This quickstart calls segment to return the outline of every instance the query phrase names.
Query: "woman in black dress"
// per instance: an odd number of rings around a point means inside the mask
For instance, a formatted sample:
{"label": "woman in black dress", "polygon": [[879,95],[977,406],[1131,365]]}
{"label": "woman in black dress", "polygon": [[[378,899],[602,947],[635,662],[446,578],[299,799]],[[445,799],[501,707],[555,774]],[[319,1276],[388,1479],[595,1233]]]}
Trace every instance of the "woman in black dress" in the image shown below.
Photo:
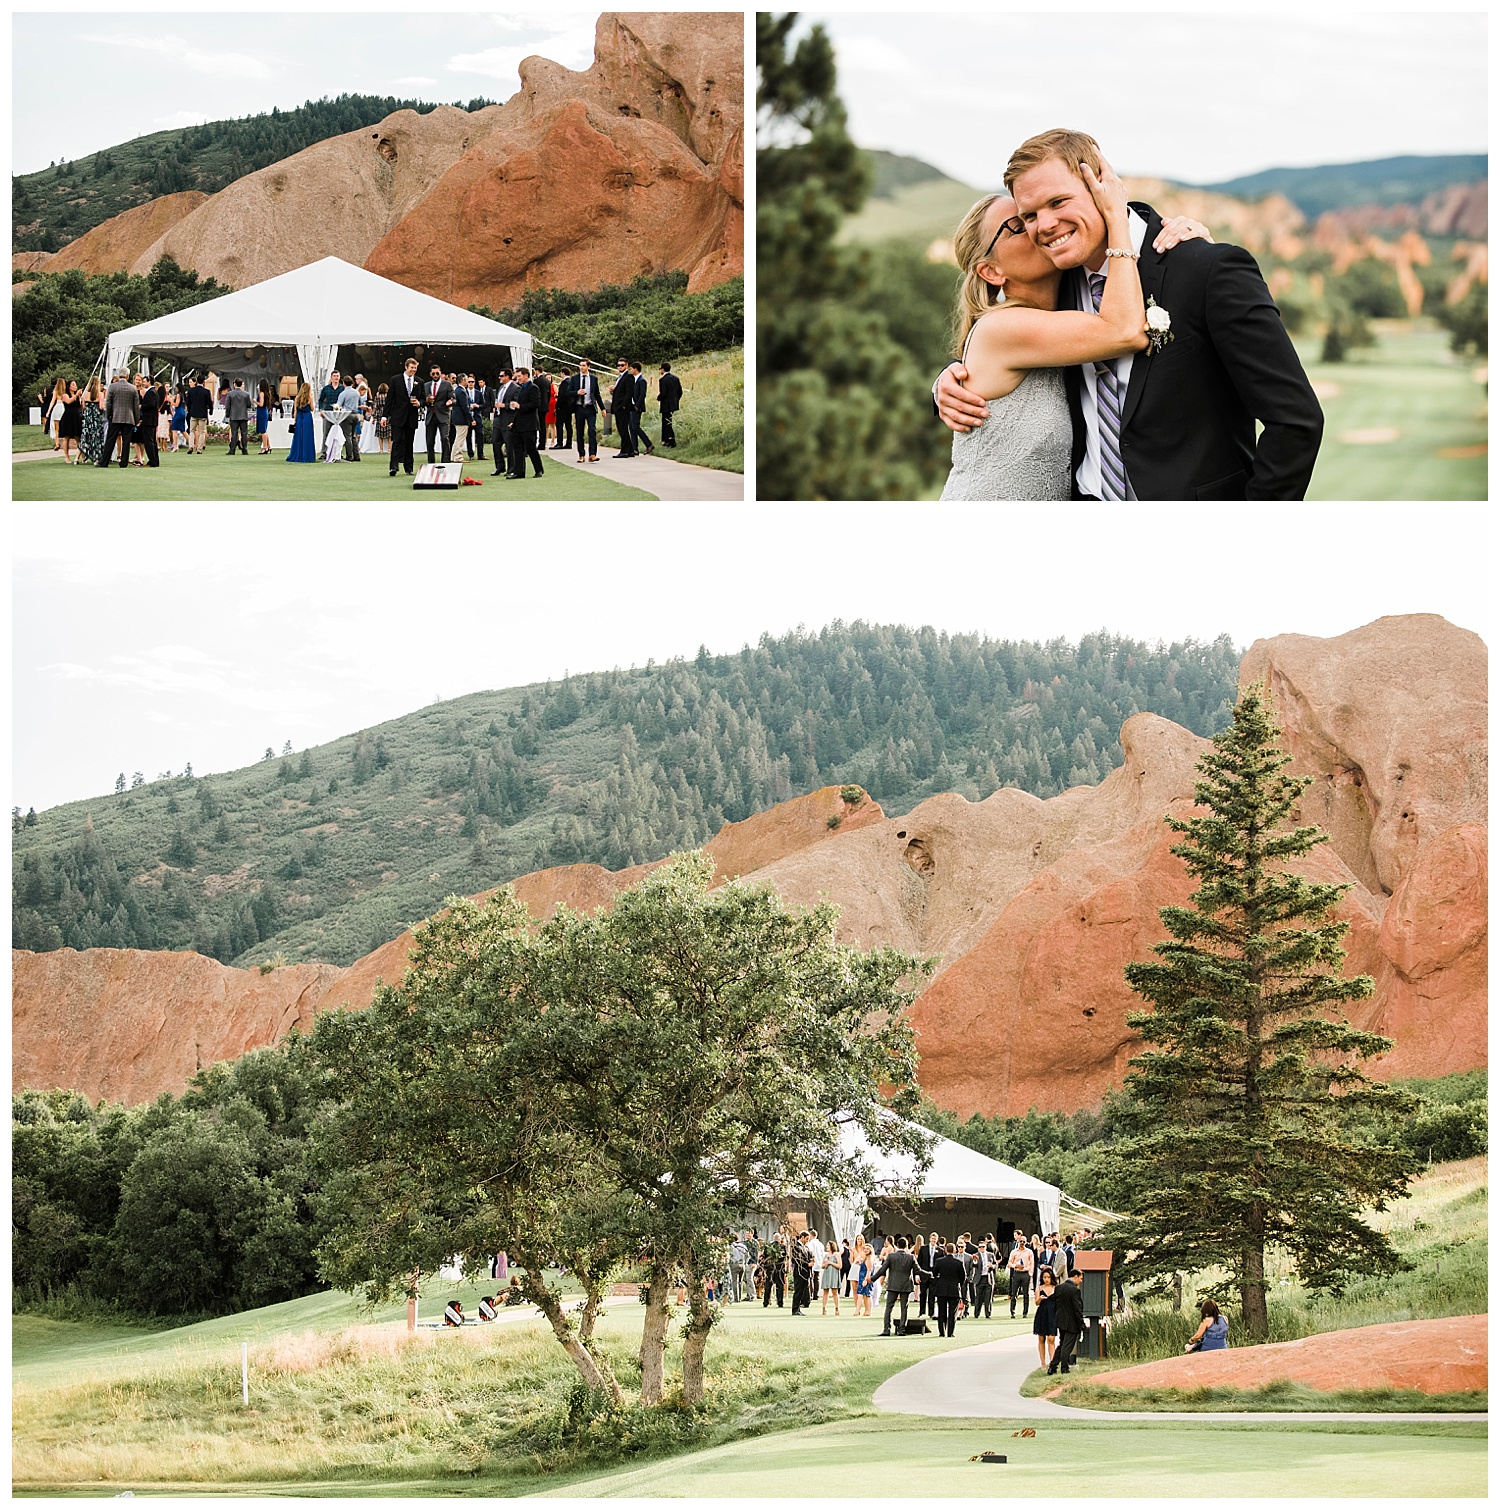
{"label": "woman in black dress", "polygon": [[1040,1364],[1047,1367],[1056,1347],[1057,1337],[1055,1283],[1052,1269],[1045,1266],[1039,1271],[1033,1325],[1033,1333],[1037,1339]]}
{"label": "woman in black dress", "polygon": [[70,380],[61,407],[57,428],[57,436],[62,445],[64,459],[67,464],[78,465],[81,459],[81,444],[83,432],[83,397],[76,382]]}

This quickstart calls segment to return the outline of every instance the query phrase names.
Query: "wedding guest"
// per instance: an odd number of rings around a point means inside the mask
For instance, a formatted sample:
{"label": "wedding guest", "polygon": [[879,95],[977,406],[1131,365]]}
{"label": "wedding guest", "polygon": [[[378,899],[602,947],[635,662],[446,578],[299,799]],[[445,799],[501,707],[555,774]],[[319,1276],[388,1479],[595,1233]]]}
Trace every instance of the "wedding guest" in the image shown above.
{"label": "wedding guest", "polygon": [[65,464],[77,465],[82,458],[80,444],[83,434],[83,396],[79,391],[76,382],[69,380],[62,404],[62,411],[57,424],[57,432],[62,445]]}
{"label": "wedding guest", "polygon": [[156,429],[157,448],[159,453],[164,443],[170,442],[171,408],[168,385],[162,380],[155,385],[158,393],[158,415]]}
{"label": "wedding guest", "polygon": [[255,414],[255,429],[260,442],[258,454],[270,454],[269,435],[269,423],[272,401],[271,388],[268,380],[262,379],[258,384]]}
{"label": "wedding guest", "polygon": [[577,455],[581,461],[585,459],[585,428],[587,432],[588,447],[587,462],[598,462],[596,423],[598,414],[604,407],[599,383],[587,359],[580,359],[578,375],[573,380],[572,401],[573,415],[576,426]]}
{"label": "wedding guest", "polygon": [[150,388],[144,374],[136,373],[134,384],[140,399],[141,411],[132,439],[133,460],[132,465],[145,467],[146,463],[148,436],[154,447],[155,427],[155,414],[146,415],[147,397],[155,391]]}
{"label": "wedding guest", "polygon": [[54,451],[61,450],[61,439],[58,429],[66,399],[66,382],[60,375],[55,382],[54,388],[46,404],[43,415],[44,430],[52,437]]}
{"label": "wedding guest", "polygon": [[654,454],[655,446],[643,430],[643,420],[649,394],[649,385],[639,362],[631,362],[629,366],[635,385],[630,417],[633,430],[635,449],[638,455],[639,449],[643,444],[648,454]]}
{"label": "wedding guest", "polygon": [[360,447],[360,424],[361,404],[353,375],[343,377],[342,386],[337,396],[335,407],[338,415],[338,423],[343,439],[342,460],[357,462],[361,460]]}
{"label": "wedding guest", "polygon": [[254,406],[250,394],[245,390],[243,377],[236,377],[230,390],[225,397],[225,415],[229,428],[229,444],[228,455],[233,455],[237,446],[242,456],[248,456],[247,440],[249,423]]}
{"label": "wedding guest", "polygon": [[515,376],[520,385],[519,395],[512,406],[516,411],[516,422],[513,432],[513,469],[507,475],[509,480],[524,479],[526,462],[531,460],[536,478],[542,476],[544,471],[537,445],[540,413],[540,395],[528,368],[517,368]]}
{"label": "wedding guest", "polygon": [[90,376],[83,405],[80,450],[83,461],[87,464],[96,465],[102,456],[106,426],[103,386],[98,376]]}
{"label": "wedding guest", "polygon": [[186,409],[191,428],[190,450],[193,454],[202,455],[206,443],[208,420],[212,410],[213,396],[207,381],[201,378],[193,378],[186,400]]}
{"label": "wedding guest", "polygon": [[457,375],[455,380],[452,376],[453,392],[451,455],[462,462],[469,451],[467,438],[471,424],[471,396],[463,375]]}
{"label": "wedding guest", "polygon": [[682,388],[680,380],[671,370],[670,362],[662,362],[660,366],[660,376],[658,384],[658,399],[661,412],[662,443],[664,447],[676,448],[675,427],[675,415],[681,406]]}
{"label": "wedding guest", "polygon": [[140,416],[140,397],[126,370],[120,369],[104,397],[108,422],[104,447],[98,466],[111,465],[117,443],[120,451],[119,465],[124,468],[129,466],[129,444]]}
{"label": "wedding guest", "polygon": [[375,391],[372,403],[372,414],[379,453],[385,455],[389,450],[391,435],[389,418],[386,411],[390,385],[382,381]]}
{"label": "wedding guest", "polygon": [[311,463],[318,460],[313,425],[312,394],[310,384],[304,382],[297,392],[294,402],[295,419],[292,443],[286,460],[290,462]]}
{"label": "wedding guest", "polygon": [[1050,1362],[1056,1346],[1057,1330],[1055,1315],[1055,1278],[1051,1267],[1043,1266],[1038,1277],[1037,1299],[1034,1313],[1033,1332],[1037,1340],[1040,1365],[1045,1368]]}
{"label": "wedding guest", "polygon": [[475,458],[481,462],[485,460],[486,424],[491,408],[491,394],[485,379],[482,375],[475,379],[471,403],[472,421],[471,439],[475,442]]}
{"label": "wedding guest", "polygon": [[566,449],[572,446],[572,424],[576,408],[577,376],[571,373],[564,367],[560,372],[556,395],[556,428],[557,438],[554,449]]}

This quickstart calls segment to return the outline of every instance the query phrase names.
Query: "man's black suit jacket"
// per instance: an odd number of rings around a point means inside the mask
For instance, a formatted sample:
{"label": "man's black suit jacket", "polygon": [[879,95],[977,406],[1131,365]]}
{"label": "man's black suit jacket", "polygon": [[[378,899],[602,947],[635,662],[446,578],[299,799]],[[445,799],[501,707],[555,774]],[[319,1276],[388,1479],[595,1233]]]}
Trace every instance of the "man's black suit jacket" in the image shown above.
{"label": "man's black suit jacket", "polygon": [[643,373],[635,377],[635,389],[633,407],[636,413],[644,413],[649,395],[649,384]]}
{"label": "man's black suit jacket", "polygon": [[512,381],[502,381],[497,384],[493,400],[494,430],[496,434],[505,435],[511,431],[517,418],[517,411],[512,411],[507,405],[520,400],[520,386]]}
{"label": "man's black suit jacket", "polygon": [[933,1294],[939,1298],[957,1298],[962,1295],[966,1278],[965,1262],[957,1256],[944,1253],[933,1260],[932,1267],[934,1277]]}
{"label": "man's black suit jacket", "polygon": [[598,376],[591,371],[587,376],[587,387],[582,373],[568,381],[574,386],[570,395],[570,402],[574,407],[585,410],[591,407],[600,410],[604,407]]}
{"label": "man's black suit jacket", "polygon": [[673,413],[679,409],[682,395],[681,383],[675,373],[661,374],[658,385],[659,404],[663,413]]}
{"label": "man's black suit jacket", "polygon": [[392,378],[389,386],[385,413],[394,434],[408,430],[415,433],[419,427],[422,400],[426,390],[420,378],[413,377],[413,392],[419,402],[415,405],[411,404],[407,393],[405,371]]}
{"label": "man's black suit jacket", "polygon": [[[1185,240],[1165,254],[1152,250],[1162,219],[1149,205],[1131,205],[1148,222],[1138,266],[1144,295],[1169,312],[1173,338],[1158,351],[1135,352],[1123,409],[1120,447],[1132,487],[1139,500],[1303,499],[1311,477],[1322,434],[1323,414],[1253,256],[1240,246]],[[1081,368],[1065,370],[1074,437],[1072,468],[1074,480],[1085,451]],[[1078,309],[1080,270],[1064,274],[1058,308]],[[1256,420],[1264,427],[1257,444]]]}
{"label": "man's black suit jacket", "polygon": [[617,378],[611,395],[610,410],[616,416],[624,416],[632,412],[635,400],[635,376],[628,371]]}
{"label": "man's black suit jacket", "polygon": [[423,392],[427,395],[427,401],[430,411],[445,420],[451,417],[454,400],[453,386],[444,378],[434,385],[430,377]]}

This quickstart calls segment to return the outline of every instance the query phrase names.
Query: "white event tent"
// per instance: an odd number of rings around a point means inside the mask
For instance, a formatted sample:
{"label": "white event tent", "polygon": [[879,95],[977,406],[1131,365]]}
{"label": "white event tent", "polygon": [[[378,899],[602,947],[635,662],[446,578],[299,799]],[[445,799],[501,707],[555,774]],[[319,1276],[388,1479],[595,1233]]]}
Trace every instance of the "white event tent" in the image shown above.
{"label": "white event tent", "polygon": [[[1059,1188],[929,1131],[932,1162],[913,1193],[887,1197],[886,1191],[910,1190],[917,1161],[910,1155],[889,1153],[871,1147],[861,1129],[846,1123],[840,1133],[843,1149],[851,1158],[858,1157],[874,1172],[868,1189],[828,1202],[828,1215],[837,1237],[852,1237],[865,1226],[865,1211],[889,1203],[909,1213],[917,1205],[927,1206],[927,1220],[931,1220],[935,1204],[955,1213],[958,1225],[971,1225],[961,1217],[964,1213],[1005,1218],[1030,1231],[1049,1233],[1060,1231],[1060,1206],[1063,1195]],[[994,1229],[974,1226],[975,1231]]]}
{"label": "white event tent", "polygon": [[251,286],[110,335],[105,352],[109,375],[127,366],[132,353],[169,359],[176,367],[210,369],[222,374],[266,375],[274,352],[294,351],[302,378],[317,393],[336,364],[340,345],[510,348],[510,366],[531,366],[533,337],[517,328],[481,316],[331,256]]}

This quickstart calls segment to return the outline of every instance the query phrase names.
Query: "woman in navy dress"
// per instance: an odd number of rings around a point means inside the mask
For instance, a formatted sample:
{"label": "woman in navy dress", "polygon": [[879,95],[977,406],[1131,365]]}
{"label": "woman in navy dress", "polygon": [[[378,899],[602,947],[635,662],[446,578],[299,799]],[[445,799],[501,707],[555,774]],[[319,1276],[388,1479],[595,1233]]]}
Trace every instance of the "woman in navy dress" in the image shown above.
{"label": "woman in navy dress", "polygon": [[318,458],[313,429],[312,398],[310,385],[304,382],[298,391],[295,402],[295,418],[292,444],[287,458],[287,462],[316,462]]}
{"label": "woman in navy dress", "polygon": [[271,400],[270,389],[267,380],[260,380],[256,412],[256,432],[260,439],[260,454],[270,454],[270,449],[268,432]]}

